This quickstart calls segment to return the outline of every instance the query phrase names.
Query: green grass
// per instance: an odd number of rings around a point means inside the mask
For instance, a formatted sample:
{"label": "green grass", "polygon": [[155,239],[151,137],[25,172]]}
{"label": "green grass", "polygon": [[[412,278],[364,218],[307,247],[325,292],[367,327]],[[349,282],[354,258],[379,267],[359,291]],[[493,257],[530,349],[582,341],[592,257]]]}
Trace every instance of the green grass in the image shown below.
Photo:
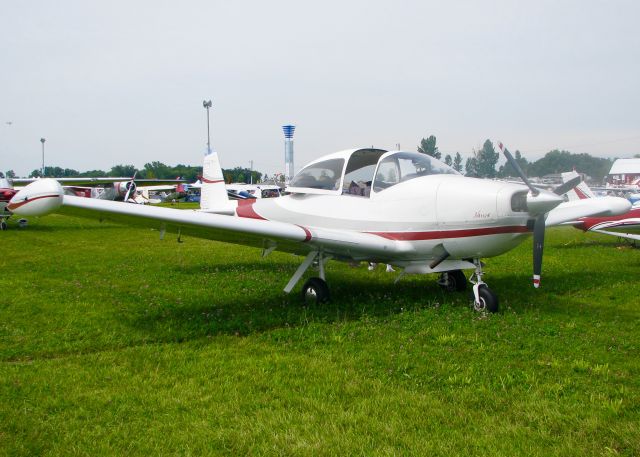
{"label": "green grass", "polygon": [[0,234],[3,296],[0,305],[0,455],[208,455],[212,454],[323,455],[640,455],[640,308],[638,304],[640,252],[613,239],[566,229],[548,231],[542,289],[531,288],[531,243],[487,262],[485,280],[500,297],[502,313],[485,316],[471,311],[467,294],[443,294],[432,276],[410,276],[393,285],[395,275],[331,262],[326,273],[334,300],[323,306],[302,307],[297,293],[287,296],[281,290],[302,259],[281,252],[262,259],[258,250],[192,239],[158,241],[158,233],[52,215]]}

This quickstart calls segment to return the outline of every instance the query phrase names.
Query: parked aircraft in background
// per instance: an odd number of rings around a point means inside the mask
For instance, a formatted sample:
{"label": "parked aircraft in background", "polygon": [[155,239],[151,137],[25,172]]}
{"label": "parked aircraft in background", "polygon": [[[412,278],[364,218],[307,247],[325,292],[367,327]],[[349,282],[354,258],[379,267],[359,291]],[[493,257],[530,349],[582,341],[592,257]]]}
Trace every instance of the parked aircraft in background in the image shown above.
{"label": "parked aircraft in background", "polygon": [[8,226],[6,221],[10,218],[12,214],[6,207],[9,202],[17,192],[13,187],[13,186],[8,180],[4,178],[0,178],[0,230],[6,230]]}
{"label": "parked aircraft in background", "polygon": [[[599,217],[583,217],[565,222],[581,230],[594,232],[631,239],[635,241],[640,240],[640,205],[631,206],[629,202],[629,210],[615,215],[599,215]],[[580,201],[597,205],[605,199],[618,198],[616,197],[596,197],[589,187],[584,182],[569,194],[570,200],[576,201]],[[562,173],[563,181],[567,181],[577,174],[576,172]]]}
{"label": "parked aircraft in background", "polygon": [[630,203],[626,198],[610,196],[596,197],[591,190],[576,172],[568,172],[562,174],[563,180],[563,185],[566,191],[565,196],[567,201],[559,205],[547,214],[546,222],[547,226],[552,226],[569,223],[585,217],[614,217],[626,213],[631,207]]}
{"label": "parked aircraft in background", "polygon": [[[136,180],[134,174],[134,178],[108,177],[57,178],[65,194],[79,197],[109,200],[118,200],[136,203],[144,203],[143,199],[137,195],[137,183],[153,183],[157,184],[166,183],[173,183],[169,188],[173,189],[182,184],[181,180],[170,180],[148,179]],[[8,228],[7,221],[13,213],[7,208],[8,201],[22,188],[15,188],[14,184],[27,185],[43,178],[14,178],[10,179],[0,178],[0,231]],[[20,219],[21,224],[27,223],[25,219]]]}
{"label": "parked aircraft in background", "polygon": [[239,195],[246,198],[272,198],[281,196],[281,190],[279,186],[270,184],[256,184],[234,183],[226,184],[227,191],[235,195]]}

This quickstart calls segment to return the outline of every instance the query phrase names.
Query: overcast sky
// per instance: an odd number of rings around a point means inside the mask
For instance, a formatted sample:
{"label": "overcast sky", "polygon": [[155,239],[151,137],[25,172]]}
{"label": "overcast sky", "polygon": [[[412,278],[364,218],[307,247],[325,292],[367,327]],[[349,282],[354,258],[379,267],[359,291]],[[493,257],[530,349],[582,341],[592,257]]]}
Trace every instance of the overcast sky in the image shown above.
{"label": "overcast sky", "polygon": [[421,138],[435,134],[441,151],[466,155],[488,138],[502,140],[512,150],[519,149],[531,161],[556,148],[611,157],[626,157],[640,152],[640,1],[380,1],[212,1],[67,1],[0,0],[0,171],[12,169],[22,176],[41,165],[41,137],[46,138],[46,164],[81,170],[107,169],[116,164],[133,164],[139,167],[151,161],[200,165],[206,145],[206,116],[202,99],[212,99],[212,145],[219,152],[223,167],[250,166],[270,174],[284,169],[282,124],[295,123],[295,169],[320,155],[351,147],[370,146],[415,150]]}

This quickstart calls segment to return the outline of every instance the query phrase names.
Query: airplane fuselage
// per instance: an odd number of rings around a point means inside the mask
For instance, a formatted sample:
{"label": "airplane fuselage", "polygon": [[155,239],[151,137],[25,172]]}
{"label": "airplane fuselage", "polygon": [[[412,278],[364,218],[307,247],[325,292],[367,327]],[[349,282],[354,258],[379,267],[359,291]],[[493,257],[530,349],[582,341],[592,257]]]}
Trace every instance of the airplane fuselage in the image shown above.
{"label": "airplane fuselage", "polygon": [[530,232],[529,216],[525,208],[514,208],[514,194],[526,196],[527,190],[521,185],[465,177],[457,175],[433,175],[412,179],[366,197],[346,194],[334,195],[293,194],[279,198],[243,201],[239,201],[236,210],[236,216],[292,223],[308,229],[311,233],[318,229],[351,231],[370,234],[406,245],[405,253],[402,260],[414,260],[431,258],[439,245],[454,258],[492,257],[503,253],[519,244]]}

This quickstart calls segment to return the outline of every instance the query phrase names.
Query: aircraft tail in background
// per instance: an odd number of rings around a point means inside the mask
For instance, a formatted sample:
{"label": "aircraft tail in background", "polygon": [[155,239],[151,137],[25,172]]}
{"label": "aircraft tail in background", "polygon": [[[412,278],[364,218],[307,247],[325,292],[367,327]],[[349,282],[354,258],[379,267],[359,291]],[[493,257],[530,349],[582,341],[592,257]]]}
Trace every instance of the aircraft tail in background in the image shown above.
{"label": "aircraft tail in background", "polygon": [[217,152],[213,151],[208,152],[204,158],[203,169],[203,173],[201,181],[201,190],[200,207],[202,211],[229,214],[234,214],[236,203],[229,200],[219,159]]}
{"label": "aircraft tail in background", "polygon": [[[591,198],[595,198],[596,196],[586,183],[582,179],[579,184],[575,187],[567,192],[566,194],[570,202],[571,201],[582,200]],[[571,171],[569,172],[565,172],[561,174],[563,183],[565,183],[576,177],[580,175],[575,171]]]}

